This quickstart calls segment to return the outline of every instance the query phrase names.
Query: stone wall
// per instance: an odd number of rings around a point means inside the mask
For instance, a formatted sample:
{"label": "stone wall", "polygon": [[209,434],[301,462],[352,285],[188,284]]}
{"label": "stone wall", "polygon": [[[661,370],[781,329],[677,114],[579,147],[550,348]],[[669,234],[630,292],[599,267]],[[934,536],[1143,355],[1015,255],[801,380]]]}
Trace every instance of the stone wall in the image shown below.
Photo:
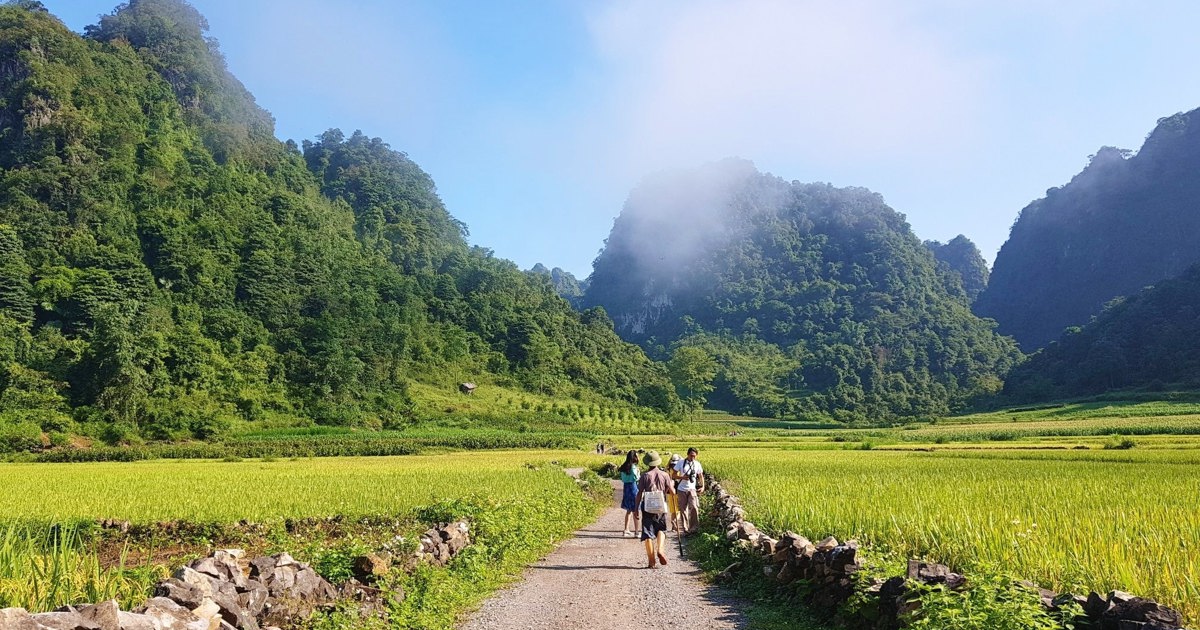
{"label": "stone wall", "polygon": [[[169,578],[154,586],[153,597],[132,611],[121,611],[116,601],[64,607],[56,611],[32,614],[21,608],[0,609],[0,630],[276,630],[298,624],[316,611],[330,607],[339,600],[358,601],[365,615],[382,609],[381,591],[372,585],[392,570],[411,570],[421,563],[443,566],[470,544],[470,524],[462,520],[434,527],[421,534],[416,551],[403,555],[371,554],[353,559],[355,578],[336,588],[310,566],[297,561],[286,553],[247,559],[240,550],[220,550],[180,568]],[[403,597],[403,593],[390,592],[389,597]]]}
{"label": "stone wall", "polygon": [[[903,627],[907,618],[920,609],[912,587],[917,583],[942,585],[954,591],[969,587],[967,578],[943,565],[909,560],[906,575],[862,580],[855,575],[862,570],[858,541],[840,542],[831,536],[815,543],[793,532],[785,532],[775,538],[761,531],[749,520],[741,501],[709,476],[708,488],[714,497],[717,519],[730,543],[763,559],[763,572],[781,586],[803,581],[806,602],[813,608],[833,613],[861,588],[869,610],[864,619],[838,619],[843,626],[868,630],[892,630]],[[1085,616],[1077,620],[1078,627],[1102,630],[1179,630],[1183,620],[1178,612],[1148,599],[1115,590],[1105,595],[1093,592],[1086,597],[1070,594],[1058,594],[1029,583],[1019,584],[1037,592],[1046,610],[1055,611],[1071,602],[1080,603]],[[718,580],[728,580],[747,567],[735,562],[718,576]]]}

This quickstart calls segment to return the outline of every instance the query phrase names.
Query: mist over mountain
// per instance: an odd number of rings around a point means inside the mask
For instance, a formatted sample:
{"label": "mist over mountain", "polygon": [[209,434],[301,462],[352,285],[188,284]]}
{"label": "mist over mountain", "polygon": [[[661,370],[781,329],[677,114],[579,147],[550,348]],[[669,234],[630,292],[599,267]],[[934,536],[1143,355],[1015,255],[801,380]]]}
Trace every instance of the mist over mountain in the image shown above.
{"label": "mist over mountain", "polygon": [[548,393],[597,396],[670,410],[674,399],[664,368],[616,336],[603,312],[577,313],[548,284],[464,241],[465,227],[446,211],[427,172],[379,139],[331,130],[301,147],[274,139],[270,117],[228,71],[201,15],[180,0],[131,0],[79,37],[31,0],[0,6],[0,331],[0,430],[78,432],[112,442],[213,437],[237,422],[312,419],[323,423],[397,427],[418,419],[408,384],[419,379],[440,383],[452,375],[489,377]]}
{"label": "mist over mountain", "polygon": [[970,302],[974,302],[987,285],[990,273],[985,260],[976,245],[964,235],[959,235],[944,244],[938,241],[925,241],[925,246],[930,249],[937,261],[955,273],[961,281],[962,288]]}
{"label": "mist over mountain", "polygon": [[1136,388],[1157,391],[1168,389],[1195,389],[1200,387],[1200,266],[1193,266],[1179,275],[1127,297],[1115,299],[1086,326],[1070,328],[1061,336],[1012,371],[1004,389],[1004,397],[1012,402],[1024,403],[1089,396],[1117,389]]}
{"label": "mist over mountain", "polygon": [[1200,259],[1200,249],[1195,245],[1200,237],[1200,109],[1161,119],[1135,156],[1114,147],[1102,147],[1091,159],[1087,167],[1064,186],[1048,190],[1047,195],[1023,208],[996,260],[987,287],[974,306],[977,313],[997,320],[1000,332],[1014,336],[1025,350],[1034,350],[1057,338],[1067,326],[1086,324],[1112,298],[1132,294],[1146,286],[1177,275]]}
{"label": "mist over mountain", "polygon": [[594,265],[583,304],[606,308],[618,333],[648,349],[654,357],[675,359],[681,347],[699,347],[719,365],[709,403],[732,410],[769,415],[814,414],[849,420],[882,419],[948,412],[977,396],[999,391],[1002,376],[1019,355],[1013,343],[970,312],[961,280],[917,239],[902,215],[889,208],[880,196],[865,189],[792,182],[761,173],[747,161],[727,160],[691,170],[665,173],[646,179],[630,195]]}

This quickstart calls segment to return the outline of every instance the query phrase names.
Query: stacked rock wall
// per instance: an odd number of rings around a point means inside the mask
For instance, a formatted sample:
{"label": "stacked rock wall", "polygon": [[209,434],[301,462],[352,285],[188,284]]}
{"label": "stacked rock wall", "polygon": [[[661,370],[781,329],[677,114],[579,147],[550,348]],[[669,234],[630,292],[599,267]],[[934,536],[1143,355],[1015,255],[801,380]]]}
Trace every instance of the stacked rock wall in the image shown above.
{"label": "stacked rock wall", "polygon": [[116,601],[64,607],[54,612],[32,613],[20,608],[0,609],[0,630],[273,630],[298,624],[316,611],[330,606],[340,599],[359,601],[367,613],[378,609],[380,591],[368,585],[389,572],[395,565],[407,571],[422,563],[444,566],[470,544],[470,524],[462,520],[430,528],[421,536],[417,549],[410,554],[395,559],[372,554],[354,559],[356,578],[336,589],[310,566],[297,561],[286,553],[245,560],[240,550],[220,550],[180,568],[168,579],[157,584],[150,599],[132,611],[121,611]]}
{"label": "stacked rock wall", "polygon": [[[776,539],[761,531],[749,520],[741,501],[709,476],[708,488],[715,499],[716,516],[730,543],[764,560],[763,572],[782,586],[800,582],[805,585],[806,600],[810,606],[833,613],[860,588],[877,609],[865,615],[872,621],[840,620],[847,626],[875,630],[892,630],[903,627],[907,619],[920,608],[913,589],[914,584],[941,585],[952,590],[968,588],[968,579],[943,565],[910,560],[905,575],[883,579],[857,580],[855,575],[862,570],[858,541],[839,542],[832,536],[816,543],[792,532],[785,532]],[[1072,602],[1080,604],[1084,612],[1077,627],[1104,630],[1181,630],[1182,618],[1178,612],[1151,600],[1116,591],[1103,595],[1093,592],[1086,598],[1071,594],[1060,594],[1023,582],[1024,587],[1039,593],[1042,605],[1048,610],[1055,611]],[[743,567],[737,562],[721,572],[717,579],[729,580]]]}

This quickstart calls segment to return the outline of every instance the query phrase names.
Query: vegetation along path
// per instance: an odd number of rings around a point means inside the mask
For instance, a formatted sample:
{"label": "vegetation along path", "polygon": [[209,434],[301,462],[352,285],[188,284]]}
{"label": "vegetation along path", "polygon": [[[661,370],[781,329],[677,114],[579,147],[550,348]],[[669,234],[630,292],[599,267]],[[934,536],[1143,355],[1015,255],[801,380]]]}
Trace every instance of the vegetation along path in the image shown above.
{"label": "vegetation along path", "polygon": [[702,581],[699,568],[695,564],[680,557],[678,544],[673,533],[669,539],[668,566],[647,570],[643,545],[637,538],[622,538],[624,511],[615,506],[606,510],[598,520],[578,531],[547,557],[528,569],[522,582],[499,593],[487,602],[462,625],[462,630],[549,629],[591,627],[621,627],[630,624],[667,624],[693,628],[718,629],[745,628],[745,620],[737,600]]}

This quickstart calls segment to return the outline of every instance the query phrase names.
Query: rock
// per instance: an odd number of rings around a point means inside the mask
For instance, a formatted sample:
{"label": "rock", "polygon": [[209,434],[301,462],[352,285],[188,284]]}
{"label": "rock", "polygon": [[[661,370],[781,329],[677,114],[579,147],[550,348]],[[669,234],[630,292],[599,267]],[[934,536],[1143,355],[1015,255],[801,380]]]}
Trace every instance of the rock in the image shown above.
{"label": "rock", "polygon": [[4,608],[0,610],[0,629],[7,630],[39,630],[37,622],[33,620],[31,615],[24,608]]}
{"label": "rock", "polygon": [[171,578],[157,584],[153,592],[155,596],[169,599],[189,609],[193,609],[199,606],[212,595],[211,588],[206,592],[201,588],[183,581],[177,578]]}
{"label": "rock", "polygon": [[149,600],[139,609],[138,613],[155,621],[165,630],[212,630],[219,624],[209,619],[202,619],[186,608],[165,597],[157,597]]}
{"label": "rock", "polygon": [[296,577],[298,570],[294,563],[288,565],[280,566],[276,566],[266,584],[271,595],[278,596],[294,587]]}
{"label": "rock", "polygon": [[122,630],[165,630],[163,626],[151,617],[141,614],[127,612],[121,611],[119,615],[120,626]]}
{"label": "rock", "polygon": [[1110,601],[1112,605],[1101,617],[1101,630],[1119,630],[1119,622],[1128,621],[1147,623],[1151,622],[1173,628],[1181,626],[1183,622],[1182,617],[1179,612],[1148,599],[1131,596],[1127,599],[1121,598]]}
{"label": "rock", "polygon": [[270,595],[266,586],[255,580],[248,580],[245,588],[237,595],[237,599],[240,605],[255,617],[260,616],[268,601]]}
{"label": "rock", "polygon": [[51,630],[99,630],[99,625],[85,618],[77,612],[50,612],[34,614],[31,617],[34,622],[43,628],[47,628]]}
{"label": "rock", "polygon": [[953,573],[946,565],[925,563],[917,560],[910,560],[908,564],[907,577],[930,585],[943,584],[953,591],[966,587],[966,578],[960,574]]}
{"label": "rock", "polygon": [[173,578],[182,582],[196,589],[205,596],[210,596],[218,589],[214,587],[213,579],[188,567],[182,567],[172,574]]}
{"label": "rock", "polygon": [[1104,613],[1112,606],[1108,599],[1093,591],[1088,596],[1084,605],[1084,612],[1090,619],[1099,620]]}
{"label": "rock", "polygon": [[284,552],[272,557],[275,561],[275,566],[278,567],[293,565],[298,564],[290,554]]}
{"label": "rock", "polygon": [[102,630],[120,630],[119,614],[120,610],[116,600],[109,600],[95,604],[81,607],[78,612],[85,618],[93,622]]}
{"label": "rock", "polygon": [[390,563],[374,553],[355,557],[352,561],[352,570],[355,578],[365,583],[373,583],[387,574],[390,570]]}
{"label": "rock", "polygon": [[449,548],[451,556],[456,555],[463,549],[470,544],[469,532],[470,528],[469,524],[465,521],[457,521],[447,526],[442,531],[442,538]]}
{"label": "rock", "polygon": [[212,600],[207,598],[198,606],[190,611],[200,619],[210,620],[220,620],[220,607]]}
{"label": "rock", "polygon": [[276,560],[272,557],[259,557],[250,561],[250,578],[262,581],[267,577],[272,575],[276,567]]}
{"label": "rock", "polygon": [[757,545],[759,553],[764,556],[772,556],[774,552],[774,549],[778,542],[777,540],[765,535],[761,535],[757,541]]}
{"label": "rock", "polygon": [[223,593],[215,593],[212,601],[218,606],[220,616],[224,621],[241,630],[259,630],[258,624],[254,616],[242,608],[236,597]]}
{"label": "rock", "polygon": [[839,545],[839,543],[835,537],[829,536],[816,544],[816,551],[830,551]]}

